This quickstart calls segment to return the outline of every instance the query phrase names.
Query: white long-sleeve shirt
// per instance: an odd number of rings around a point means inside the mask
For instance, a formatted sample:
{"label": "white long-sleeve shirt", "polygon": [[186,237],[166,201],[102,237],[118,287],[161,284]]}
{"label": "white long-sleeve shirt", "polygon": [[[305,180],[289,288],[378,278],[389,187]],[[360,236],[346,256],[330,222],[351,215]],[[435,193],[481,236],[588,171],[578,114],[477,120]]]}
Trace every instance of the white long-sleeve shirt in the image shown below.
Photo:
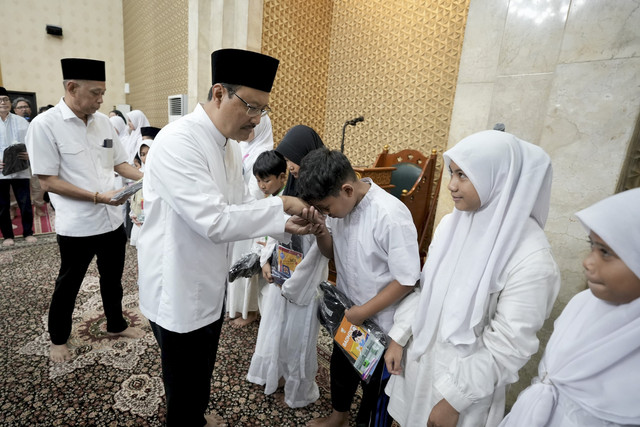
{"label": "white long-sleeve shirt", "polygon": [[230,242],[267,235],[285,239],[282,200],[278,197],[254,201],[244,185],[240,149],[236,143],[229,142],[213,124],[200,104],[192,113],[166,126],[156,137],[148,155],[143,189],[145,197],[145,222],[142,226],[138,245],[140,309],[148,319],[171,331],[182,333],[193,331],[218,320],[221,315],[230,260]]}

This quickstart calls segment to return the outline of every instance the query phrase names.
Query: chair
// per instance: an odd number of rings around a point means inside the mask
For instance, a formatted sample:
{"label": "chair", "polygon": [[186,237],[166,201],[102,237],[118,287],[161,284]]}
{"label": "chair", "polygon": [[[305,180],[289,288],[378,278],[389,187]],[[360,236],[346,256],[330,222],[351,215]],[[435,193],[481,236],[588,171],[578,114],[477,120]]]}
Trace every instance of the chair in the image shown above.
{"label": "chair", "polygon": [[376,160],[373,167],[393,167],[397,168],[391,174],[391,184],[395,186],[388,191],[402,201],[410,210],[418,235],[418,239],[421,261],[424,262],[432,236],[437,202],[442,174],[442,169],[437,179],[435,179],[435,174],[437,158],[437,150],[433,149],[428,157],[416,150],[405,150],[395,153],[389,153],[389,146],[385,145],[383,151]]}

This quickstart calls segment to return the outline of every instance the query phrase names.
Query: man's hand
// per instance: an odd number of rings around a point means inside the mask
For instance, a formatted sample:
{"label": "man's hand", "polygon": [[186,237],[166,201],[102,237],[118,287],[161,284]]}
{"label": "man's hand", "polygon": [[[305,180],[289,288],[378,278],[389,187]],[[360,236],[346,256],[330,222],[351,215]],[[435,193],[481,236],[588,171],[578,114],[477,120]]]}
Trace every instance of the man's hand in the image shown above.
{"label": "man's hand", "polygon": [[403,347],[393,340],[392,339],[385,353],[384,357],[387,370],[390,374],[394,375],[398,375],[402,374],[402,367]]}
{"label": "man's hand", "polygon": [[435,405],[430,414],[427,423],[427,427],[456,427],[459,418],[459,414],[444,398]]}
{"label": "man's hand", "polygon": [[271,272],[271,266],[269,262],[266,262],[262,267],[262,274],[265,280],[269,283],[273,283],[273,280]]}
{"label": "man's hand", "polygon": [[309,205],[301,199],[291,196],[280,196],[283,202],[283,209],[287,214],[292,215],[300,215],[304,209],[309,207]]}
{"label": "man's hand", "polygon": [[18,153],[17,157],[21,160],[29,160],[29,156],[27,151],[22,152]]}
{"label": "man's hand", "polygon": [[285,232],[292,234],[302,235],[311,233],[312,228],[312,224],[302,218],[298,216],[293,216],[289,218],[285,224]]}
{"label": "man's hand", "polygon": [[345,311],[345,316],[349,322],[357,326],[361,325],[368,317],[363,311],[361,306],[355,305]]}
{"label": "man's hand", "polygon": [[121,205],[126,202],[126,200],[131,196],[125,196],[118,200],[112,201],[111,199],[118,193],[127,187],[123,187],[123,188],[110,191],[98,194],[97,199],[98,203],[109,204],[107,205],[117,206]]}

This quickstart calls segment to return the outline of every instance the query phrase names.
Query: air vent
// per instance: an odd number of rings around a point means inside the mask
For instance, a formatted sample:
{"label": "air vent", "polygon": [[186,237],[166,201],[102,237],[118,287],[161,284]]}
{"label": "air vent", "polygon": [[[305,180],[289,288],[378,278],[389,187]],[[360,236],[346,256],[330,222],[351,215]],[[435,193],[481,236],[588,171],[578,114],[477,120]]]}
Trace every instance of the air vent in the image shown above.
{"label": "air vent", "polygon": [[181,94],[179,95],[173,95],[168,97],[168,117],[169,123],[183,116],[187,113],[187,94]]}

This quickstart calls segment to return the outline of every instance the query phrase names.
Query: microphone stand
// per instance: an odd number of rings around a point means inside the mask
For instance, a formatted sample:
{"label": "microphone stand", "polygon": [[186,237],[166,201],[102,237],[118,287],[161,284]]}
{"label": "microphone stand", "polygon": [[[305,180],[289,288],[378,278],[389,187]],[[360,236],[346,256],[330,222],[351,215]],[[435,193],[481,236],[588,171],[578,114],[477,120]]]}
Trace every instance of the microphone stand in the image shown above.
{"label": "microphone stand", "polygon": [[340,149],[341,153],[344,153],[344,146],[345,132],[346,126],[350,124],[351,121],[349,120],[350,121],[346,121],[344,125],[343,124],[342,133],[341,147]]}

